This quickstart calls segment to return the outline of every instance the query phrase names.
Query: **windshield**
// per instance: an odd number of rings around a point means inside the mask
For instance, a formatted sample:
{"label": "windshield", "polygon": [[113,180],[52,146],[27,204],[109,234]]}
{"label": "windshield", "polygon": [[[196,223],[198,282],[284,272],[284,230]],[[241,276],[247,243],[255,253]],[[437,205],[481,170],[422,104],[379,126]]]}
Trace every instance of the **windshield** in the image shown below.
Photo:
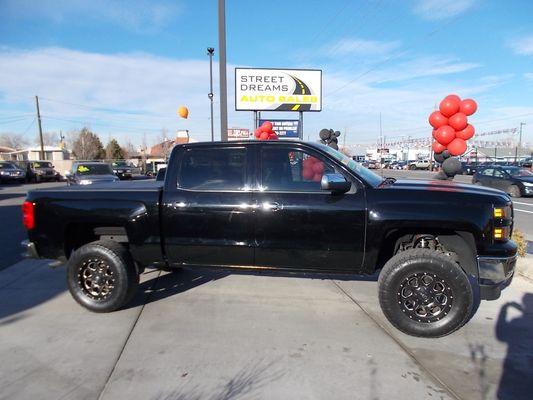
{"label": "windshield", "polygon": [[364,180],[373,186],[377,186],[383,182],[383,178],[371,171],[364,167],[359,163],[338,151],[328,146],[321,144],[317,144],[325,151],[343,164]]}
{"label": "windshield", "polygon": [[512,176],[523,177],[521,176],[526,177],[533,176],[533,173],[529,170],[517,167],[507,167],[503,169]]}
{"label": "windshield", "polygon": [[115,167],[127,167],[129,166],[127,162],[125,161],[116,161],[112,163],[112,166]]}
{"label": "windshield", "polygon": [[0,163],[0,169],[16,169],[16,166],[14,164],[8,163]]}
{"label": "windshield", "polygon": [[33,164],[34,168],[52,168],[52,164],[49,162],[34,162]]}
{"label": "windshield", "polygon": [[76,174],[81,175],[104,175],[113,174],[111,169],[109,165],[107,164],[79,164],[76,170]]}

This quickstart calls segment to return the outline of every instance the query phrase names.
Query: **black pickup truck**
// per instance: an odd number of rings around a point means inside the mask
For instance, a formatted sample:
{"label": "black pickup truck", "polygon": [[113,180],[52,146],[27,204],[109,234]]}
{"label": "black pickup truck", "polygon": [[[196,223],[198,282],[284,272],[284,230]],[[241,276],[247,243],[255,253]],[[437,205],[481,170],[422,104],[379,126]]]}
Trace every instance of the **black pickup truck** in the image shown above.
{"label": "black pickup truck", "polygon": [[95,312],[112,312],[129,302],[138,287],[139,275],[147,266],[164,268],[197,267],[264,269],[332,274],[379,274],[378,284],[381,309],[392,324],[404,332],[415,336],[436,337],[446,335],[461,327],[471,316],[479,299],[495,300],[512,280],[518,247],[510,238],[513,226],[513,207],[508,195],[498,190],[440,181],[403,181],[380,177],[339,152],[323,145],[293,141],[178,144],[172,151],[164,182],[130,182],[30,191],[23,206],[23,221],[30,239],[23,243],[27,256],[51,259],[50,263],[67,264],[67,281],[70,292],[81,305]]}

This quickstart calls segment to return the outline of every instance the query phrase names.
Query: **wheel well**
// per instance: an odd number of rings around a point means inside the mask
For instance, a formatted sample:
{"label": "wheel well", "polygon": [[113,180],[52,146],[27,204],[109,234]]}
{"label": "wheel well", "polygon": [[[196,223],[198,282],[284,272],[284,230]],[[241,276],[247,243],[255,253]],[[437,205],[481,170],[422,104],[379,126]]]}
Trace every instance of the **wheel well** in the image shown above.
{"label": "wheel well", "polygon": [[470,232],[432,229],[434,230],[420,230],[413,229],[409,230],[395,230],[388,233],[385,237],[380,248],[376,264],[376,269],[382,268],[385,263],[392,257],[399,252],[411,248],[415,248],[419,247],[432,249],[436,251],[447,253],[454,257],[456,262],[460,265],[467,274],[478,277],[478,270],[476,258],[477,254],[474,237]]}
{"label": "wheel well", "polygon": [[76,223],[68,225],[65,231],[65,239],[64,243],[65,249],[65,255],[68,259],[73,251],[88,243],[99,240],[112,240],[121,243],[127,243],[128,241],[127,234],[125,228],[120,226],[106,226],[94,225],[83,223]]}

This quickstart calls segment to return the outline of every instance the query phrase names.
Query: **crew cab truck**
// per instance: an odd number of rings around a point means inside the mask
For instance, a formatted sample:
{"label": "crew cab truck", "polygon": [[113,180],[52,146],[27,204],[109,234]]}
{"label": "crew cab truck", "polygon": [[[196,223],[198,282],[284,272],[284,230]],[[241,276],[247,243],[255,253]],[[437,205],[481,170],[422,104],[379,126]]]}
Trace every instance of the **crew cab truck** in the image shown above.
{"label": "crew cab truck", "polygon": [[167,268],[194,267],[266,269],[298,272],[368,274],[379,273],[378,294],[382,310],[392,324],[407,334],[426,337],[440,337],[455,331],[468,321],[479,299],[495,300],[512,280],[518,246],[510,239],[513,226],[513,207],[508,195],[498,190],[440,181],[403,181],[380,177],[339,152],[323,145],[296,141],[243,141],[237,142],[184,144],[175,146],[171,154],[164,182],[128,182],[30,191],[23,206],[23,221],[29,233],[24,245],[27,256],[51,259],[54,264],[66,263],[67,286],[75,300],[88,309],[97,312],[111,312],[127,304],[137,290],[140,273],[148,266]]}

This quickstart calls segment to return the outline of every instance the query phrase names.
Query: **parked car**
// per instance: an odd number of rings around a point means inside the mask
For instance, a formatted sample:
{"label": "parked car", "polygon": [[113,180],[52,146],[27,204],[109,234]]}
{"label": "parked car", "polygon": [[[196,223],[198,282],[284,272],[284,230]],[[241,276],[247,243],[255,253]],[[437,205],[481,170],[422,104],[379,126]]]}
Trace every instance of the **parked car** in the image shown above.
{"label": "parked car", "polygon": [[111,164],[113,171],[117,177],[121,180],[125,180],[132,179],[133,171],[133,167],[125,161],[121,160],[116,160],[118,161],[113,161]]}
{"label": "parked car", "polygon": [[418,161],[411,162],[409,165],[408,169],[411,170],[429,170],[431,165],[431,164],[430,160],[416,160]]}
{"label": "parked car", "polygon": [[504,166],[492,165],[479,170],[474,174],[472,183],[480,185],[486,186],[502,190],[504,191],[513,197],[517,197],[533,195],[533,173],[529,170],[524,168],[513,166]]}
{"label": "parked car", "polygon": [[54,168],[54,167],[50,161],[28,161],[24,163],[26,171],[26,181],[31,182],[38,183],[44,181],[61,181],[61,176]]}
{"label": "parked car", "polygon": [[156,177],[156,181],[164,181],[166,173],[167,168],[165,166],[164,168],[160,168],[158,172],[157,173]]}
{"label": "parked car", "polygon": [[149,265],[167,268],[192,267],[269,269],[294,272],[378,274],[379,301],[384,314],[396,328],[413,336],[439,337],[457,330],[470,319],[475,309],[475,298],[496,299],[512,279],[518,246],[509,238],[513,227],[512,201],[507,194],[496,190],[451,182],[384,179],[330,147],[319,144],[288,141],[251,141],[192,143],[174,146],[164,182],[150,181],[118,182],[114,185],[74,187],[70,190],[47,189],[29,192],[23,206],[23,220],[29,238],[23,245],[28,256],[54,260],[55,265],[67,262],[66,272],[69,291],[78,303],[92,311],[107,312],[119,309],[132,299],[139,285],[139,274]]}
{"label": "parked car", "polygon": [[113,172],[109,164],[98,162],[75,162],[70,172],[66,172],[67,185],[90,185],[96,183],[106,183],[119,181],[119,179]]}
{"label": "parked car", "polygon": [[15,182],[24,183],[26,179],[26,174],[24,170],[20,168],[12,162],[0,162],[0,183],[11,182]]}
{"label": "parked car", "polygon": [[472,163],[462,162],[462,173],[466,175],[474,175],[478,167],[478,164],[474,163]]}
{"label": "parked car", "polygon": [[146,164],[146,166],[145,175],[149,177],[155,177],[160,168],[165,168],[167,164],[165,161],[154,161],[156,162],[151,162]]}

